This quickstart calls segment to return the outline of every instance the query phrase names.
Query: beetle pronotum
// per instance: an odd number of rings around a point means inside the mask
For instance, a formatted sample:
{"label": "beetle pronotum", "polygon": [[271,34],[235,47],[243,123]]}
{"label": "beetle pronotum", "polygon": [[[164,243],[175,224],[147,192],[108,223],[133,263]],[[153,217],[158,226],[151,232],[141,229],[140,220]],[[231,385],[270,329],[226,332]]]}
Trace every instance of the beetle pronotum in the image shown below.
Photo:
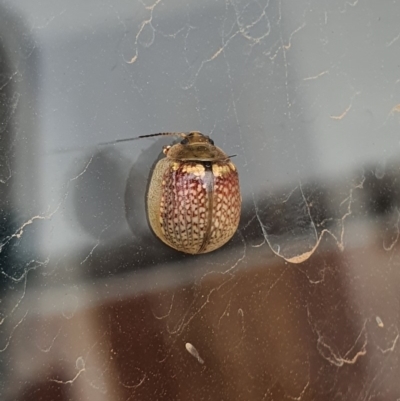
{"label": "beetle pronotum", "polygon": [[163,147],[163,153],[167,156],[157,163],[153,171],[147,196],[147,210],[149,222],[156,236],[169,246],[181,252],[192,254],[206,253],[218,249],[229,241],[236,231],[240,220],[241,204],[241,197],[237,170],[227,154],[214,145],[213,140],[199,132],[195,131],[187,133],[164,133],[141,136],[136,138],[118,140],[113,143],[148,137],[163,135],[178,136],[182,138],[181,143]]}

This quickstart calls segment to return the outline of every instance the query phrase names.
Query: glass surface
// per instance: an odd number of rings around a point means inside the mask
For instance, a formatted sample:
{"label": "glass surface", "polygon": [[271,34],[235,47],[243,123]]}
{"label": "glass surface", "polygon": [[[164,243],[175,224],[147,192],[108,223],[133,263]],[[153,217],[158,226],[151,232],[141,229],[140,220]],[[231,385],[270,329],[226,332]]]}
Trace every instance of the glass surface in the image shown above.
{"label": "glass surface", "polygon": [[[74,0],[0,0],[0,399],[5,400],[247,400],[399,400],[400,178],[400,2],[352,1],[204,0],[200,1]],[[185,132],[195,130],[208,134],[232,159],[239,172],[243,202],[240,226],[232,240],[220,249],[205,255],[185,255],[166,246],[149,229],[146,214],[146,192],[156,160],[162,156],[162,147],[175,142],[173,137],[150,138],[104,146],[100,143],[160,132]]]}

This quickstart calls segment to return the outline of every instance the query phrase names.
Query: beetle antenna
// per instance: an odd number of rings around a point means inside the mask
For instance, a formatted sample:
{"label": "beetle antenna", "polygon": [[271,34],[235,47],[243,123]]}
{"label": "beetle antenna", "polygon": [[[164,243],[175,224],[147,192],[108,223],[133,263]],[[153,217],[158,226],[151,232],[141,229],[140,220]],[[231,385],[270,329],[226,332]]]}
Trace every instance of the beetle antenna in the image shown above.
{"label": "beetle antenna", "polygon": [[123,139],[119,139],[114,141],[100,143],[100,145],[104,145],[117,144],[115,143],[130,141],[139,139],[144,138],[160,136],[178,136],[183,138],[187,137],[185,133],[157,133],[155,134],[141,135],[141,136],[130,138]]}

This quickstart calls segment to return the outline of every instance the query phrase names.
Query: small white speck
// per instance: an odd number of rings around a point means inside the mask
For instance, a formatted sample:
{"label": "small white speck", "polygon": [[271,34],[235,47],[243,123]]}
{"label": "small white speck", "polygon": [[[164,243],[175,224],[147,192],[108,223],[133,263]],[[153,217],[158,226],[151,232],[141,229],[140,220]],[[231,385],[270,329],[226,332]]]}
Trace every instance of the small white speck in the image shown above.
{"label": "small white speck", "polygon": [[378,326],[382,328],[383,326],[384,328],[384,326],[383,322],[379,316],[376,316],[376,321]]}
{"label": "small white speck", "polygon": [[197,350],[192,344],[188,342],[188,343],[185,344],[185,347],[188,352],[197,359],[200,364],[204,364],[204,361],[200,356]]}

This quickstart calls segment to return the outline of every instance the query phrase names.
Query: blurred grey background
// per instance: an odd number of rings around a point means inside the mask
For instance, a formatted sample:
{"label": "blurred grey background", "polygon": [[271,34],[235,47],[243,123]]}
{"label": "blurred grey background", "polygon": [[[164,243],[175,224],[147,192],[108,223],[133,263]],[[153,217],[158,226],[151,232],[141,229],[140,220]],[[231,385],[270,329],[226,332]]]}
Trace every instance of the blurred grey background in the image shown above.
{"label": "blurred grey background", "polygon": [[[34,216],[47,221],[39,223],[35,240],[42,254],[62,254],[67,251],[95,245],[99,241],[127,240],[131,234],[125,220],[123,199],[129,171],[141,155],[154,144],[154,140],[145,140],[104,148],[97,146],[101,142],[158,132],[199,130],[209,135],[229,154],[237,154],[235,161],[240,173],[244,202],[255,207],[270,194],[282,190],[289,192],[307,181],[340,179],[369,164],[375,164],[383,171],[387,162],[398,155],[399,47],[397,20],[399,13],[398,2],[383,6],[375,2],[349,3],[242,1],[214,2],[71,1],[67,3],[50,1],[2,1],[0,31],[5,71],[1,75],[4,88],[9,94],[3,105],[3,121],[12,120],[9,139],[2,138],[9,148],[4,175],[10,168],[15,185],[11,194],[26,222]],[[158,141],[157,147],[145,160],[155,159],[168,139]],[[143,212],[137,230],[146,226]],[[141,173],[147,181],[150,172]]]}

